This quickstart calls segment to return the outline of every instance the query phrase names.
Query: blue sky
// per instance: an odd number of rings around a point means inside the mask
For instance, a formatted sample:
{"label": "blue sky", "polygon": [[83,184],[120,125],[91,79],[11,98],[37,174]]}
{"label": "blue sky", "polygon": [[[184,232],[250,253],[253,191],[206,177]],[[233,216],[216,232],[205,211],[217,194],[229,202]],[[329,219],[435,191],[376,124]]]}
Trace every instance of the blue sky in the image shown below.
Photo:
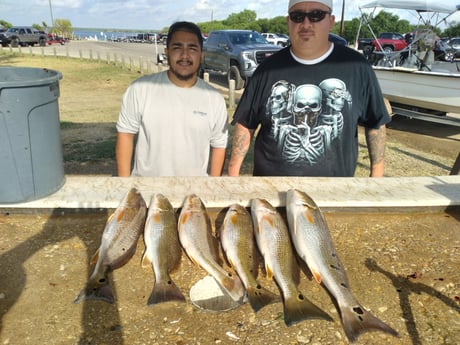
{"label": "blue sky", "polygon": [[[246,9],[254,10],[259,18],[271,18],[282,15],[286,15],[288,0],[235,0],[231,1],[227,0],[51,0],[53,19],[69,19],[73,27],[94,28],[143,29],[159,30],[178,20],[187,20],[195,22],[201,22],[226,19],[230,14],[240,12]],[[50,25],[51,19],[50,0],[0,0],[0,18],[14,25],[23,25],[42,24],[43,21]],[[346,0],[345,20],[349,20],[359,15],[358,5],[367,0]],[[338,21],[341,17],[342,0],[334,0],[334,11]],[[460,16],[458,12],[453,19],[460,23]],[[460,0],[446,0],[455,4],[460,4]],[[397,13],[402,19],[407,15],[402,13]],[[406,16],[410,21],[415,23],[412,16]]]}

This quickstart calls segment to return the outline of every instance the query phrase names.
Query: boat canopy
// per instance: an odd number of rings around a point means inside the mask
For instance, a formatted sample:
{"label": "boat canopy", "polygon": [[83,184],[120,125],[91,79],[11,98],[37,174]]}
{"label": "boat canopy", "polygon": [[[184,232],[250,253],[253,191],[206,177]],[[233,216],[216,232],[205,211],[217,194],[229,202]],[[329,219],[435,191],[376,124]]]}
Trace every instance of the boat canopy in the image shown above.
{"label": "boat canopy", "polygon": [[366,1],[359,5],[360,8],[373,8],[377,7],[399,9],[414,10],[418,12],[427,12],[448,13],[452,13],[460,10],[460,0],[458,4],[454,5],[452,1],[426,0],[375,0],[371,1]]}

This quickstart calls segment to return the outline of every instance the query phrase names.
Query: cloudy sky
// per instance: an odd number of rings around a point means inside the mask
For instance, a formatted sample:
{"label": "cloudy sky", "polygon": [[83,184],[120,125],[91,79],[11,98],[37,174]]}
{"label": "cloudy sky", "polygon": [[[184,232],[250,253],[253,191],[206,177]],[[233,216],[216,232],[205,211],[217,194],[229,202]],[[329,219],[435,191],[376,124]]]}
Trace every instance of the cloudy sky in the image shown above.
{"label": "cloudy sky", "polygon": [[[0,19],[15,25],[27,25],[47,23],[51,25],[51,11],[54,19],[69,19],[73,27],[86,28],[147,29],[159,30],[178,20],[186,20],[196,22],[201,22],[226,19],[230,14],[240,12],[246,9],[254,10],[257,14],[257,18],[271,18],[286,14],[288,0],[163,0],[0,0]],[[358,4],[367,2],[369,0],[346,0],[345,21],[359,16]],[[338,21],[341,17],[342,0],[334,0],[334,12]],[[460,0],[447,0],[447,2],[460,3]],[[458,12],[453,19],[460,21]],[[405,18],[415,23],[412,16]],[[405,16],[397,13],[401,18]]]}

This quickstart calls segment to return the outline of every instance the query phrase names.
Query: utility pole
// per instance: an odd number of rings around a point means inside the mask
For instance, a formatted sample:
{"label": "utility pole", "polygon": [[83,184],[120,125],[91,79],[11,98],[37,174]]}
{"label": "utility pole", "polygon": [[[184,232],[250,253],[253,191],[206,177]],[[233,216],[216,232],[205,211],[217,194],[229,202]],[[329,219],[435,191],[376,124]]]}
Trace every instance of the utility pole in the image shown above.
{"label": "utility pole", "polygon": [[345,0],[343,0],[342,7],[341,19],[340,30],[340,36],[342,36],[343,38],[344,26],[344,20],[345,4]]}
{"label": "utility pole", "polygon": [[50,11],[51,17],[51,27],[54,27],[54,22],[53,13],[52,6],[52,2],[53,1],[49,0]]}

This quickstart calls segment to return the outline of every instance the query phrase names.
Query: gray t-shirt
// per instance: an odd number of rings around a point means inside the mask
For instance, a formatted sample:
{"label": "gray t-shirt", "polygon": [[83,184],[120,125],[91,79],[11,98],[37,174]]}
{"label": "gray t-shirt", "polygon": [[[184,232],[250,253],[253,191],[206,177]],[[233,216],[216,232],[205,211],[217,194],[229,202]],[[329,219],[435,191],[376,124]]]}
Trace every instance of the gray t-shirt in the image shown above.
{"label": "gray t-shirt", "polygon": [[182,88],[177,86],[170,81],[166,71],[139,78],[130,85],[123,96],[122,104],[116,128],[118,132],[138,134],[132,176],[207,176],[210,148],[226,148],[228,139],[228,116],[223,96],[214,88],[200,79],[192,88]]}

